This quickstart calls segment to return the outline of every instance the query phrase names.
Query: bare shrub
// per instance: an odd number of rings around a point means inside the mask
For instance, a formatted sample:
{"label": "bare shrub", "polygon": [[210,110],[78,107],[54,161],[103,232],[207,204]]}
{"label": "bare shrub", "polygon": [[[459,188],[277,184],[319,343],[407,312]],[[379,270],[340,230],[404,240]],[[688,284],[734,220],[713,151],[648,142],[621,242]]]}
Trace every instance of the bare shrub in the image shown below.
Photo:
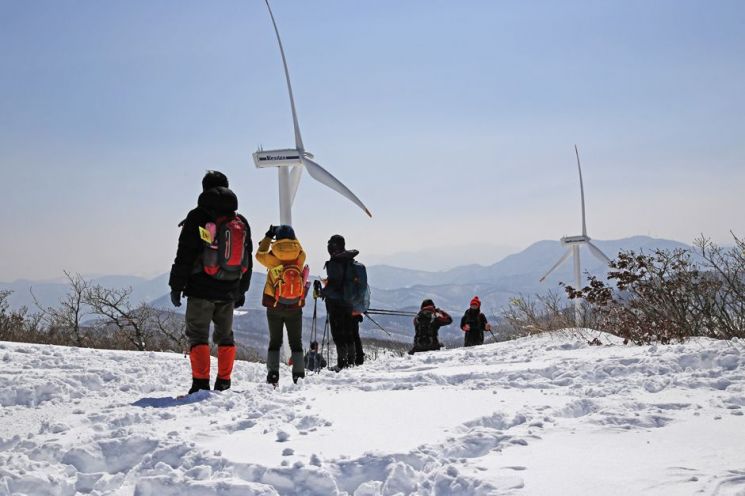
{"label": "bare shrub", "polygon": [[[499,334],[506,338],[513,338],[571,328],[575,327],[574,307],[568,304],[566,298],[554,291],[550,291],[544,294],[537,294],[533,296],[520,295],[511,299],[508,306],[500,313],[504,324],[498,328]],[[584,322],[581,323],[582,327],[588,327],[592,326],[591,312],[583,312]]]}
{"label": "bare shrub", "polygon": [[180,352],[188,352],[188,339],[185,333],[186,328],[184,316],[171,311],[161,311],[151,308],[149,313],[151,317],[151,321],[148,325],[154,327],[154,334],[159,342],[158,349]]}
{"label": "bare shrub", "polygon": [[12,291],[0,291],[0,341],[39,343],[47,343],[56,344],[60,341],[59,336],[48,333],[43,324],[43,319],[41,314],[35,313],[31,313],[26,306],[16,310],[11,310],[7,300]]}
{"label": "bare shrub", "polygon": [[153,317],[153,308],[143,304],[135,306],[130,302],[132,288],[120,289],[113,289],[104,287],[100,285],[95,285],[87,288],[84,299],[86,304],[91,307],[91,313],[101,318],[99,325],[104,331],[111,330],[118,333],[137,350],[142,351],[149,349],[155,334],[154,330],[151,324]]}
{"label": "bare shrub", "polygon": [[86,346],[89,339],[81,323],[88,314],[85,303],[85,297],[89,283],[78,274],[73,274],[63,271],[68,281],[68,292],[59,300],[59,306],[42,308],[31,289],[35,304],[41,313],[41,317],[45,322],[48,333],[59,336],[62,344],[68,344],[80,347]]}
{"label": "bare shrub", "polygon": [[704,261],[704,267],[711,272],[711,276],[717,280],[719,284],[716,298],[710,303],[713,307],[711,311],[711,327],[724,338],[745,337],[745,241],[732,234],[735,245],[728,249],[722,248],[703,236],[697,239],[694,243],[698,253]]}
{"label": "bare shrub", "polygon": [[692,336],[705,336],[715,338],[743,337],[743,275],[745,271],[741,241],[734,250],[723,250],[702,238],[698,244],[705,263],[694,263],[692,251],[683,249],[669,250],[657,250],[650,254],[622,251],[611,264],[607,282],[594,276],[588,278],[589,284],[584,288],[576,289],[569,286],[565,288],[570,298],[582,298],[591,306],[598,320],[598,328],[624,338],[624,342],[639,344],[681,342]]}

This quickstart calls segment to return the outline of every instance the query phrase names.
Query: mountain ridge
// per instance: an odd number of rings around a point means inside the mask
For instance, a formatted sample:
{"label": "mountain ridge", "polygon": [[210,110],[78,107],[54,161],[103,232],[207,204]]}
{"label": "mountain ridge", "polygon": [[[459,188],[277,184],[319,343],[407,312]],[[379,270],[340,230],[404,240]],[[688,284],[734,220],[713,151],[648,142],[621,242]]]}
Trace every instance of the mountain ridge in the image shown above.
{"label": "mountain ridge", "polygon": [[[558,241],[540,240],[520,251],[509,255],[491,265],[469,264],[438,271],[428,271],[388,265],[368,265],[368,278],[372,292],[372,307],[395,308],[417,308],[424,298],[434,298],[438,305],[451,309],[465,307],[473,295],[478,294],[485,303],[485,308],[499,309],[513,296],[557,289],[560,281],[572,281],[571,261],[561,267],[542,284],[537,281],[559,258],[565,250]],[[171,308],[168,297],[168,272],[152,278],[124,275],[103,275],[89,280],[93,283],[111,287],[132,287],[132,303],[146,302],[164,308]],[[65,283],[34,282],[22,279],[9,283],[0,283],[0,290],[14,291],[7,299],[11,307],[34,306],[31,289],[43,307],[55,306],[68,289]],[[595,240],[596,245],[612,259],[621,250],[641,250],[691,248],[682,242],[639,235],[615,240]],[[254,271],[246,308],[261,309],[260,301],[265,277],[262,269]],[[583,272],[602,276],[604,266],[582,248]]]}

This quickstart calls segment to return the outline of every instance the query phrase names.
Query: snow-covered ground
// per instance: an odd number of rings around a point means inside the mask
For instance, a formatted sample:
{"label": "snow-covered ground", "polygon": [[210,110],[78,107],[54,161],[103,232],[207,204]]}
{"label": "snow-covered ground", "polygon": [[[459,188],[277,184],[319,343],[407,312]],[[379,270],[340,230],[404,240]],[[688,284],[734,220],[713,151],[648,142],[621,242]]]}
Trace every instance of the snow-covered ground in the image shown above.
{"label": "snow-covered ground", "polygon": [[120,352],[8,343],[0,344],[0,495],[137,495],[141,496],[397,494],[636,495],[745,495],[745,344],[698,339],[684,345],[638,347],[615,344],[592,348],[579,339],[555,335],[377,361],[339,374],[325,371],[294,386],[285,368],[277,391],[264,383],[265,371],[260,364],[240,362],[236,367],[232,391],[202,392],[180,401],[173,398],[189,387],[189,359],[173,354]]}

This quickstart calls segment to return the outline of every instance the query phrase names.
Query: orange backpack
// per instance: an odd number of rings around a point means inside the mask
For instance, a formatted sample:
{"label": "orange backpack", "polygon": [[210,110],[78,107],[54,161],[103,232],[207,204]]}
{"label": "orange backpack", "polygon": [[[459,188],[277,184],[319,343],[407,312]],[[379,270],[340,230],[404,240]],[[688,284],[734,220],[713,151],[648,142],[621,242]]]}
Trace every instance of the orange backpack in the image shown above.
{"label": "orange backpack", "polygon": [[309,268],[307,264],[302,271],[301,271],[296,261],[280,265],[271,269],[268,274],[269,280],[274,292],[275,304],[280,303],[286,305],[298,305],[302,306],[307,292]]}

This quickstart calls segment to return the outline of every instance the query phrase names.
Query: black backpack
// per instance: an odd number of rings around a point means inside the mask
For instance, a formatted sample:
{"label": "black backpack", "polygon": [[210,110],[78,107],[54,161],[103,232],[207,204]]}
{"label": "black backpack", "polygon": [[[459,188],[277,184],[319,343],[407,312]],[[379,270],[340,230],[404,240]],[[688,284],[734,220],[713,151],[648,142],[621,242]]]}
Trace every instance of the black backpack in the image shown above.
{"label": "black backpack", "polygon": [[416,332],[415,339],[417,345],[424,347],[432,346],[436,344],[436,327],[434,323],[436,316],[434,311],[426,310],[421,310],[415,318],[415,328]]}

